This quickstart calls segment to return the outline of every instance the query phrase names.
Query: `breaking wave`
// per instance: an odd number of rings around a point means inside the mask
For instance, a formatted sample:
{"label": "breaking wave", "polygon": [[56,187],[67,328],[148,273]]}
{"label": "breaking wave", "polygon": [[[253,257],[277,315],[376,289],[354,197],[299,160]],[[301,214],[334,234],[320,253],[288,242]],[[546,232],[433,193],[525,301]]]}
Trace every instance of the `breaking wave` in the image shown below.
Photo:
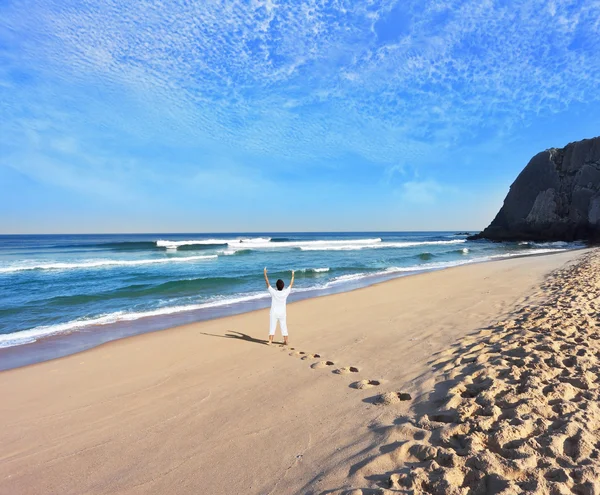
{"label": "breaking wave", "polygon": [[205,260],[218,258],[218,255],[208,255],[204,256],[175,257],[167,258],[162,258],[138,260],[93,260],[75,263],[61,263],[57,262],[32,265],[20,265],[4,267],[0,267],[0,273],[9,273],[34,270],[59,270],[82,269],[91,269],[112,266],[135,266],[156,264],[185,262]]}
{"label": "breaking wave", "polygon": [[0,348],[15,346],[34,342],[41,338],[59,334],[72,332],[84,328],[92,326],[102,326],[120,322],[137,320],[142,318],[151,317],[162,316],[207,308],[229,305],[252,300],[262,299],[268,297],[268,293],[260,293],[239,297],[227,298],[204,303],[167,307],[151,310],[135,312],[120,311],[99,316],[94,318],[73,320],[68,322],[51,325],[37,327],[32,329],[0,335]]}
{"label": "breaking wave", "polygon": [[406,248],[422,246],[451,245],[465,243],[466,239],[460,239],[433,241],[395,242],[383,242],[381,238],[352,239],[342,240],[322,240],[300,241],[291,241],[286,238],[262,238],[219,239],[210,239],[177,241],[161,240],[156,241],[156,246],[171,250],[182,249],[191,246],[207,246],[218,247],[227,246],[228,251],[271,249],[299,249],[303,251],[324,251],[335,250],[339,251],[384,248]]}

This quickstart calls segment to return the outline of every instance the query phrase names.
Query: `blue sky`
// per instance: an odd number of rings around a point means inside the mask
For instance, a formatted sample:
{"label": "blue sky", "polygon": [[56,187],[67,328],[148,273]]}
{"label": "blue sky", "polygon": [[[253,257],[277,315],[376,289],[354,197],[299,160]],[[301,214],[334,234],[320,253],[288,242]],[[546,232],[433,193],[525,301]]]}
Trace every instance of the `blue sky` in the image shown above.
{"label": "blue sky", "polygon": [[138,1],[2,0],[0,10],[0,233],[101,232],[150,232],[479,229],[489,223],[517,174],[536,152],[600,133],[600,3],[589,1],[354,1]]}

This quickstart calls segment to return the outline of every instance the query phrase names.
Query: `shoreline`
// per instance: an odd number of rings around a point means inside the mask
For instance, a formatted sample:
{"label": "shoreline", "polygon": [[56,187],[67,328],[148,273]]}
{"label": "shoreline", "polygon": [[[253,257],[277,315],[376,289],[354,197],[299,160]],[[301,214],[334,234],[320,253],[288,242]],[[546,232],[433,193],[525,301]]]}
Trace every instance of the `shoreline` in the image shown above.
{"label": "shoreline", "polygon": [[[123,339],[77,354],[0,373],[0,395],[11,398],[0,409],[2,455],[0,459],[0,493],[59,493],[63,494],[96,493],[146,494],[231,493],[261,494],[328,493],[332,487],[347,487],[349,470],[369,479],[387,471],[385,464],[369,464],[371,454],[395,434],[389,425],[429,394],[437,382],[430,369],[434,354],[449,349],[463,338],[491,325],[527,302],[535,304],[541,296],[538,288],[551,272],[585,256],[583,251],[470,265],[398,279],[359,290],[296,302],[288,308],[291,348],[265,345],[267,309]],[[413,400],[388,407],[374,405],[380,393],[397,390],[411,394]],[[365,380],[379,384],[358,388]]]}
{"label": "shoreline", "polygon": [[[4,347],[0,347],[0,372],[53,360],[80,353],[103,345],[107,343],[150,333],[166,331],[191,324],[215,320],[232,316],[246,314],[268,308],[270,301],[266,295],[244,301],[200,309],[177,312],[171,314],[147,316],[131,320],[118,321],[113,323],[86,326],[81,328],[42,336],[31,342]],[[458,265],[439,268],[427,268],[420,270],[374,274],[363,278],[323,289],[316,289],[291,293],[289,304],[301,301],[361,290],[402,278],[422,275],[439,271],[451,270],[462,267],[514,259],[539,257],[589,249],[588,246],[560,251],[506,256],[490,259],[467,261]]]}

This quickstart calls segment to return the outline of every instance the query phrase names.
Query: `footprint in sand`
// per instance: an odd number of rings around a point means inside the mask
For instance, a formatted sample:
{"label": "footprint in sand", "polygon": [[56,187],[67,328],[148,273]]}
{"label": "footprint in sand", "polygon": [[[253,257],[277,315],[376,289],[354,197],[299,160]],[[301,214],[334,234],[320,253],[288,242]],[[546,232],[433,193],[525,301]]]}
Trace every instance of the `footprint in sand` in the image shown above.
{"label": "footprint in sand", "polygon": [[346,366],[348,367],[343,367],[335,370],[333,371],[334,373],[342,375],[343,374],[356,373],[360,371],[359,368],[352,366]]}
{"label": "footprint in sand", "polygon": [[330,366],[334,366],[336,364],[332,361],[319,361],[319,362],[312,364],[311,367],[312,369],[316,369],[325,368]]}
{"label": "footprint in sand", "polygon": [[313,359],[317,359],[321,357],[321,355],[319,354],[307,354],[300,359],[304,360]]}
{"label": "footprint in sand", "polygon": [[381,405],[386,405],[384,406],[396,404],[403,401],[407,401],[412,399],[411,395],[407,393],[397,392],[387,392],[380,395],[375,402],[376,404]]}
{"label": "footprint in sand", "polygon": [[302,351],[294,351],[289,354],[289,355],[295,357],[302,356],[306,355],[306,352]]}
{"label": "footprint in sand", "polygon": [[353,388],[360,389],[367,389],[375,387],[381,385],[381,380],[369,380],[365,379],[354,383],[351,385]]}

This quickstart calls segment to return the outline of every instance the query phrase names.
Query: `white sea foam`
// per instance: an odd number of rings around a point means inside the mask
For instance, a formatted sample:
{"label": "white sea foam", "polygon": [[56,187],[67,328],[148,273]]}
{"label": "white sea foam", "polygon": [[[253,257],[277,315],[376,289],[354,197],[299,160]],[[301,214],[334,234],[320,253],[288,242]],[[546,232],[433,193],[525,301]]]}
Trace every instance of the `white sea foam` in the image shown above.
{"label": "white sea foam", "polygon": [[554,242],[531,243],[531,245],[538,247],[544,248],[557,247],[566,247],[570,244],[564,241],[556,241]]}
{"label": "white sea foam", "polygon": [[228,255],[234,254],[238,250],[252,249],[256,250],[265,249],[288,249],[293,248],[305,251],[352,250],[383,248],[402,248],[422,246],[447,245],[466,243],[466,239],[458,239],[439,241],[387,242],[383,242],[381,238],[375,238],[336,240],[291,241],[271,242],[271,238],[242,238],[240,239],[211,239],[178,241],[160,240],[156,241],[157,246],[169,249],[176,249],[181,246],[194,245],[227,245],[228,249],[222,253]]}
{"label": "white sea foam", "polygon": [[271,242],[271,238],[262,238],[217,239],[195,240],[176,241],[160,240],[156,241],[158,247],[164,247],[168,249],[176,249],[181,246],[192,245],[228,245],[228,250],[226,254],[233,254],[234,250],[251,249],[261,249],[304,248],[313,247],[321,249],[339,246],[347,247],[360,246],[367,246],[383,242],[380,238],[343,240],[325,240],[303,241],[293,241]]}
{"label": "white sea foam", "polygon": [[325,284],[324,288],[327,288],[337,284],[350,282],[360,280],[365,278],[369,276],[373,276],[379,274],[376,272],[371,273],[361,273],[342,275],[333,279],[326,284]]}
{"label": "white sea foam", "polygon": [[330,244],[318,245],[310,244],[299,246],[301,250],[306,251],[333,250],[353,250],[370,249],[393,248],[403,248],[423,246],[444,245],[460,244],[467,241],[463,239],[455,239],[457,240],[441,241],[403,242],[381,242],[381,241],[373,243],[368,242],[352,244],[349,244],[342,240],[339,244]]}
{"label": "white sea foam", "polygon": [[463,260],[443,262],[435,262],[416,265],[405,267],[390,267],[386,269],[383,273],[396,273],[411,272],[426,271],[437,270],[459,266],[471,263],[478,261],[478,259],[469,259],[467,260]]}
{"label": "white sea foam", "polygon": [[308,273],[322,273],[329,272],[331,268],[327,267],[323,267],[325,268],[307,268],[296,270],[297,272]]}
{"label": "white sea foam", "polygon": [[164,247],[168,249],[176,249],[181,246],[200,245],[222,245],[235,246],[246,250],[249,246],[266,244],[270,242],[271,238],[262,238],[248,238],[226,239],[220,239],[216,238],[212,239],[186,240],[180,241],[158,240],[156,242],[157,247]]}
{"label": "white sea foam", "polygon": [[467,248],[463,248],[462,251],[463,254],[467,254],[471,251]]}
{"label": "white sea foam", "polygon": [[154,264],[185,262],[214,259],[219,257],[216,255],[207,255],[203,256],[175,257],[135,260],[112,260],[108,259],[100,260],[91,260],[73,263],[58,263],[60,262],[29,265],[16,265],[5,267],[0,267],[0,273],[9,273],[32,270],[58,270],[81,269],[86,269],[99,268],[109,266],[134,266]]}
{"label": "white sea foam", "polygon": [[218,299],[204,303],[159,308],[152,310],[136,312],[130,312],[120,311],[88,319],[80,319],[58,324],[36,327],[32,329],[0,335],[0,348],[32,343],[41,338],[63,333],[67,333],[93,326],[102,326],[120,322],[137,320],[143,318],[161,316],[202,309],[223,306],[270,297],[268,293],[262,292],[244,296],[229,298]]}
{"label": "white sea foam", "polygon": [[478,258],[477,260],[486,261],[490,259],[498,259],[515,257],[519,257],[533,255],[554,253],[566,251],[566,248],[542,248],[538,249],[534,249],[518,251],[511,253],[500,254],[496,255],[492,255],[488,257],[482,258]]}
{"label": "white sea foam", "polygon": [[382,238],[372,238],[370,239],[333,240],[296,241],[291,241],[272,243],[272,247],[284,246],[285,247],[298,247],[302,249],[311,247],[320,249],[325,248],[333,248],[339,246],[355,246],[359,248],[363,246],[377,245],[382,243]]}
{"label": "white sea foam", "polygon": [[522,241],[517,244],[523,246],[529,245],[530,246],[534,246],[540,248],[564,248],[568,247],[573,248],[584,247],[586,243],[580,242],[572,242],[560,241],[544,242]]}

